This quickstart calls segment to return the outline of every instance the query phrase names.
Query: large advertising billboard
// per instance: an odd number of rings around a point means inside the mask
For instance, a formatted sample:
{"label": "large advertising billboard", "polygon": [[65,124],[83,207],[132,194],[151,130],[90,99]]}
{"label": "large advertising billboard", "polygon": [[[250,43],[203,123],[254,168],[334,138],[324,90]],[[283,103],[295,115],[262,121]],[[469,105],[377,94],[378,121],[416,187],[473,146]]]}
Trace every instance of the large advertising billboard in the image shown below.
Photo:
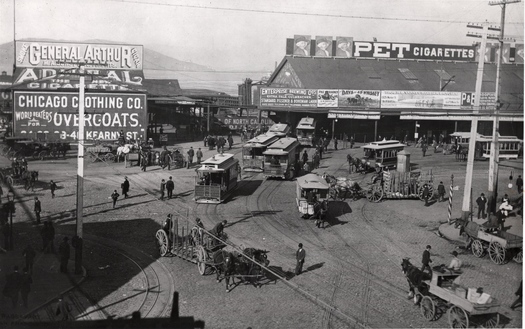
{"label": "large advertising billboard", "polygon": [[260,107],[307,107],[314,108],[318,106],[317,93],[317,89],[304,89],[282,88],[260,88]]}
{"label": "large advertising billboard", "polygon": [[380,108],[380,90],[354,90],[344,89],[338,91],[338,105],[340,108],[349,107],[372,108]]}
{"label": "large advertising billboard", "polygon": [[388,108],[401,109],[405,108],[424,109],[461,109],[461,92],[422,91],[381,91],[381,108]]}
{"label": "large advertising billboard", "polygon": [[78,68],[80,64],[84,64],[85,68],[94,69],[135,70],[142,70],[143,60],[143,47],[139,45],[129,45],[86,43],[47,42],[43,41],[16,41],[15,56],[15,67],[38,68]]}
{"label": "large advertising billboard", "polygon": [[[43,134],[49,140],[77,141],[78,137],[78,108],[79,98],[78,93],[29,91],[14,91],[14,102],[13,124],[15,136],[33,138]],[[85,93],[85,140],[117,140],[122,129],[126,138],[144,140],[147,126],[147,111],[146,94]]]}
{"label": "large advertising billboard", "polygon": [[476,56],[476,51],[475,46],[442,45],[430,44],[419,44],[403,43],[383,42],[354,41],[353,46],[353,57],[384,58],[401,59],[416,59],[458,61],[474,61]]}

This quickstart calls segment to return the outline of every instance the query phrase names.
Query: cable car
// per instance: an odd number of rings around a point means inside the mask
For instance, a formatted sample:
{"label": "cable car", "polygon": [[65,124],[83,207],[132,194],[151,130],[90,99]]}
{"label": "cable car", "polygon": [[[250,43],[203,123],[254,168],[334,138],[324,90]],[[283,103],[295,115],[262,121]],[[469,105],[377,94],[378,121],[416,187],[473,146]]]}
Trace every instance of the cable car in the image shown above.
{"label": "cable car", "polygon": [[296,133],[299,143],[303,146],[307,146],[312,147],[314,144],[315,133],[316,123],[315,119],[307,117],[301,119],[298,124],[296,128]]}
{"label": "cable car", "polygon": [[[315,174],[308,174],[297,178],[296,183],[296,203],[299,211],[303,216],[303,217],[315,215],[315,206],[324,201],[328,201],[329,197],[329,185],[325,179]],[[313,203],[308,204],[308,194],[312,192],[315,199]]]}
{"label": "cable car", "polygon": [[273,124],[266,133],[268,135],[275,135],[279,137],[283,137],[287,136],[290,132],[291,129],[289,125],[284,123],[275,123],[277,124]]}
{"label": "cable car", "polygon": [[210,158],[202,162],[200,167],[195,170],[196,172],[194,196],[194,200],[198,203],[212,203],[217,204],[223,202],[231,193],[237,185],[240,172],[240,168],[239,161],[234,158],[234,154],[225,153],[223,154],[217,154]]}
{"label": "cable car", "polygon": [[[498,135],[499,154],[499,158],[510,159],[517,159],[519,151],[522,146],[523,140],[521,140],[515,136],[502,136]],[[481,157],[486,158],[490,158],[490,151],[492,139],[492,136],[487,136],[479,134],[476,134],[476,150],[479,150],[481,153]],[[457,139],[457,144],[468,149],[470,140],[471,132],[455,132],[449,135],[452,137],[452,143],[455,144]]]}
{"label": "cable car", "polygon": [[265,177],[279,177],[285,179],[290,179],[294,177],[294,168],[295,164],[299,158],[299,147],[300,145],[296,138],[284,137],[270,145],[264,153],[263,151],[264,159],[264,168],[263,172]]}
{"label": "cable car", "polygon": [[261,134],[250,140],[243,146],[242,151],[242,170],[246,172],[263,172],[264,166],[264,157],[263,152],[266,151],[267,147],[280,139],[278,136],[274,135]]}
{"label": "cable car", "polygon": [[378,167],[395,168],[397,165],[397,153],[404,150],[405,145],[396,140],[388,140],[384,139],[383,141],[372,142],[364,146],[363,147],[365,156],[363,157],[369,161],[371,167]]}

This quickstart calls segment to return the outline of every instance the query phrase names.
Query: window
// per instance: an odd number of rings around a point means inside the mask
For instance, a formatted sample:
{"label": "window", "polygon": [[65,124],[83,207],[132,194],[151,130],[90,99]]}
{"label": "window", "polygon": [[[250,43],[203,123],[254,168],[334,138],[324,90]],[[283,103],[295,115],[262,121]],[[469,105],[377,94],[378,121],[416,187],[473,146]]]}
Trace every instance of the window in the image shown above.
{"label": "window", "polygon": [[398,68],[399,72],[406,78],[404,79],[411,80],[418,80],[418,78],[407,68]]}

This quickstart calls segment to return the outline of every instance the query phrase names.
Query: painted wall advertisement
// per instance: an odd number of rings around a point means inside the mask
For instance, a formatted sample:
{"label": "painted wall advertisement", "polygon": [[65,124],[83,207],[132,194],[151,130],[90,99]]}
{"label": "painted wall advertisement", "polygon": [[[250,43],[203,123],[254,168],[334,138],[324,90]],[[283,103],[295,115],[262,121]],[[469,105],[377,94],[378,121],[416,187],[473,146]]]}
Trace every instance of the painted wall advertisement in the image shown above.
{"label": "painted wall advertisement", "polygon": [[260,107],[317,107],[318,103],[317,98],[317,89],[304,89],[282,88],[260,88]]}
{"label": "painted wall advertisement", "polygon": [[320,107],[337,107],[338,105],[338,90],[336,89],[329,89],[327,90],[323,89],[319,89],[318,92],[318,102],[317,106]]}
{"label": "painted wall advertisement", "polygon": [[[39,134],[44,134],[48,140],[57,140],[74,141],[78,139],[78,109],[79,97],[77,93],[28,91],[14,91],[14,111],[13,118],[15,135],[22,137],[34,138]],[[144,140],[147,123],[146,95],[140,94],[85,93],[85,139],[90,140],[117,140],[122,129],[127,138]]]}
{"label": "painted wall advertisement", "polygon": [[381,91],[381,108],[399,108],[401,109],[406,108],[429,109],[461,109],[461,92],[451,92],[429,91]]}
{"label": "painted wall advertisement", "polygon": [[[233,116],[231,117],[218,117],[218,119],[228,126],[229,130],[240,130],[246,126],[250,128],[254,128],[258,127],[259,120],[257,116],[242,116],[244,117],[238,116]],[[268,127],[274,124],[273,120],[266,118],[261,118],[261,125]]]}
{"label": "painted wall advertisement", "polygon": [[354,41],[353,45],[354,57],[384,58],[407,59],[449,60],[466,61],[474,61],[476,54],[475,46],[444,45],[430,44],[418,44],[404,43],[382,42]]}
{"label": "painted wall advertisement", "polygon": [[15,67],[37,68],[78,68],[81,63],[84,64],[86,69],[138,70],[142,70],[143,58],[143,47],[139,45],[130,45],[83,43],[71,43],[35,41],[17,41],[15,51]]}
{"label": "painted wall advertisement", "polygon": [[341,108],[345,107],[376,108],[380,107],[380,90],[350,90],[344,89],[342,90],[338,90],[338,106]]}
{"label": "painted wall advertisement", "polygon": [[[480,103],[480,107],[483,108],[487,108],[494,109],[496,105],[496,96],[494,92],[482,92],[481,94]],[[473,92],[462,92],[461,95],[461,104],[462,108],[467,106],[470,110],[474,105],[475,99],[475,93]]]}

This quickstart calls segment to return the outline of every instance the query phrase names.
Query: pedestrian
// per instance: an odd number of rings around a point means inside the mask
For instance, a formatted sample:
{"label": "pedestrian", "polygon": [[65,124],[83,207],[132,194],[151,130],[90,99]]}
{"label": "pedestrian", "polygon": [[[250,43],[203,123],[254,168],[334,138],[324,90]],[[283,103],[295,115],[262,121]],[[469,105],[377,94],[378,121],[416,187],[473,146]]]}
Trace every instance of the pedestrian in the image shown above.
{"label": "pedestrian", "polygon": [[120,196],[117,191],[118,190],[113,190],[115,191],[111,194],[111,198],[113,201],[113,208],[115,208],[116,204],[117,201],[119,196]]}
{"label": "pedestrian", "polygon": [[423,253],[422,260],[422,266],[421,271],[423,271],[428,268],[429,272],[432,272],[429,263],[432,263],[432,261],[430,257],[430,253],[431,247],[430,245],[427,245],[426,248]]}
{"label": "pedestrian", "polygon": [[334,137],[334,149],[337,150],[338,150],[338,139]]}
{"label": "pedestrian", "polygon": [[518,192],[518,193],[522,193],[523,181],[522,177],[521,176],[520,174],[516,180],[516,184]]}
{"label": "pedestrian", "polygon": [[204,141],[204,147],[208,147],[207,146],[209,135],[206,135],[204,138],[203,143]]}
{"label": "pedestrian", "polygon": [[347,160],[349,167],[348,171],[350,175],[352,172],[352,167],[353,159],[351,155],[352,154],[348,154],[347,156]]}
{"label": "pedestrian", "polygon": [[303,164],[307,163],[308,161],[308,155],[307,150],[304,150],[303,155],[302,153],[302,158]]}
{"label": "pedestrian", "polygon": [[20,285],[20,291],[24,307],[27,308],[28,306],[28,296],[31,290],[31,285],[33,282],[31,272],[26,268],[24,268],[23,271],[24,272],[21,276]]}
{"label": "pedestrian", "polygon": [[422,194],[423,198],[425,201],[425,206],[429,206],[429,202],[428,202],[430,198],[431,194],[430,193],[428,184],[424,184],[423,186],[423,190]]}
{"label": "pedestrian", "polygon": [[163,200],[164,200],[166,185],[165,179],[163,179],[161,180],[160,189],[161,194],[160,199]]}
{"label": "pedestrian", "polygon": [[215,225],[215,227],[209,232],[213,235],[219,238],[221,238],[223,234],[224,229],[227,223],[227,220],[224,220]]}
{"label": "pedestrian", "polygon": [[350,148],[353,148],[354,146],[355,140],[354,142],[354,137],[352,137],[354,136],[350,137]]}
{"label": "pedestrian", "polygon": [[520,285],[518,289],[515,293],[516,296],[518,296],[516,300],[514,301],[510,307],[510,308],[514,310],[516,307],[521,306],[522,306],[522,284],[523,280],[521,280]]}
{"label": "pedestrian", "polygon": [[18,266],[14,266],[13,272],[6,275],[6,281],[5,285],[3,289],[3,295],[11,299],[13,308],[17,307],[21,281],[21,274],[17,271],[19,270]]}
{"label": "pedestrian", "polygon": [[56,316],[61,315],[61,321],[68,321],[70,317],[71,309],[71,307],[65,298],[64,295],[61,295],[58,300],[57,306],[55,314],[58,315]]}
{"label": "pedestrian", "polygon": [[193,147],[189,147],[191,148],[187,151],[188,157],[188,168],[192,165],[193,161],[193,158],[195,154]]}
{"label": "pedestrian", "polygon": [[24,250],[23,251],[23,255],[25,259],[26,265],[26,267],[25,267],[31,274],[33,271],[33,265],[36,254],[31,244],[28,244]]}
{"label": "pedestrian", "polygon": [[141,166],[141,170],[145,172],[147,168],[148,160],[147,156],[143,151],[141,154],[141,163],[140,161]]}
{"label": "pedestrian", "polygon": [[316,151],[313,157],[313,167],[314,169],[318,169],[320,165],[320,162],[319,153]]}
{"label": "pedestrian", "polygon": [[55,198],[55,191],[57,187],[56,183],[52,180],[50,182],[50,188],[52,196],[52,198]]}
{"label": "pedestrian", "polygon": [[453,255],[453,258],[450,263],[448,267],[448,269],[456,271],[458,271],[460,270],[462,266],[462,262],[458,257],[458,252],[454,250],[451,254]]}
{"label": "pedestrian", "polygon": [[39,224],[41,223],[41,219],[40,215],[41,211],[41,203],[37,196],[33,199],[35,200],[34,205],[34,210],[37,222],[37,224]]}
{"label": "pedestrian", "polygon": [[128,198],[128,193],[130,188],[130,184],[126,175],[124,180],[125,181],[121,184],[122,194],[125,198]]}
{"label": "pedestrian", "polygon": [[231,133],[230,132],[227,139],[229,146],[229,150],[233,149],[232,148],[233,142],[233,138]]}
{"label": "pedestrian", "polygon": [[421,147],[422,149],[423,157],[425,157],[426,153],[428,147],[426,143],[423,143]]}
{"label": "pedestrian", "polygon": [[69,272],[68,271],[68,263],[70,256],[70,247],[68,241],[68,237],[64,237],[62,242],[59,247],[60,261],[60,272],[65,273]]}
{"label": "pedestrian", "polygon": [[305,257],[306,253],[304,249],[303,248],[303,244],[299,242],[298,249],[296,252],[296,258],[297,262],[295,270],[295,275],[297,275],[301,274],[304,262],[305,262]]}
{"label": "pedestrian", "polygon": [[47,251],[51,253],[55,253],[54,245],[55,233],[55,229],[51,220],[49,220],[48,223],[48,228],[47,232],[48,236],[47,241]]}
{"label": "pedestrian", "polygon": [[445,188],[443,182],[441,181],[438,186],[438,189],[439,201],[442,202],[444,201],[444,197],[446,192],[445,193]]}
{"label": "pedestrian", "polygon": [[30,188],[32,192],[34,192],[34,188],[36,183],[37,175],[38,177],[38,172],[36,171],[32,171],[30,174]]}
{"label": "pedestrian", "polygon": [[172,176],[170,176],[168,182],[167,180],[166,185],[167,195],[168,199],[171,199],[172,197],[173,192],[174,188],[174,183],[172,179]]}
{"label": "pedestrian", "polygon": [[201,162],[201,160],[203,156],[203,151],[202,153],[201,148],[198,148],[197,153],[196,151],[197,164],[200,164]]}
{"label": "pedestrian", "polygon": [[304,174],[308,174],[310,171],[310,167],[308,163],[309,162],[305,162],[303,165],[303,169],[302,167]]}
{"label": "pedestrian", "polygon": [[484,193],[481,193],[479,197],[476,200],[476,202],[478,206],[478,211],[477,218],[480,219],[480,213],[483,219],[487,218],[486,217],[486,213],[485,210],[486,208],[487,200],[485,197]]}
{"label": "pedestrian", "polygon": [[44,222],[44,224],[42,228],[40,233],[42,238],[43,245],[42,252],[43,250],[46,254],[47,253],[46,250],[48,246],[49,232],[49,224],[48,222]]}

